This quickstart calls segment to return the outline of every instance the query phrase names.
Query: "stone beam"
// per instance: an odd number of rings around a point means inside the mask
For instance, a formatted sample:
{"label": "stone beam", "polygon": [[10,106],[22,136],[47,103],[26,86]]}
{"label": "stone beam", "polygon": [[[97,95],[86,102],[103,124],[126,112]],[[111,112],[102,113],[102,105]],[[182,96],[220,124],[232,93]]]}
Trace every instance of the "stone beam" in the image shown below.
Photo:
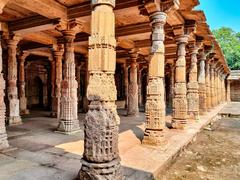
{"label": "stone beam", "polygon": [[31,32],[37,32],[50,29],[54,29],[59,22],[59,19],[50,19],[43,17],[39,15],[31,17],[29,17],[14,21],[8,23],[9,29],[11,31],[17,33],[21,33],[23,34]]}
{"label": "stone beam", "polygon": [[9,1],[10,0],[1,0],[0,3],[0,14],[2,14],[2,11],[5,6]]}
{"label": "stone beam", "polygon": [[48,18],[50,19],[59,18],[63,19],[67,19],[67,8],[56,1],[54,0],[33,0],[29,1],[25,0],[12,0],[8,3],[12,3],[19,6],[31,11]]}
{"label": "stone beam", "polygon": [[[68,17],[69,19],[73,19],[91,15],[91,6],[90,1],[88,1],[69,8],[68,11]],[[133,7],[135,6],[136,8],[138,5],[138,0],[121,0],[116,2],[116,6],[115,10],[123,9]]]}
{"label": "stone beam", "polygon": [[24,36],[22,37],[26,40],[35,42],[47,45],[57,44],[57,39],[52,36],[49,35],[42,32],[37,32],[39,33],[31,33]]}

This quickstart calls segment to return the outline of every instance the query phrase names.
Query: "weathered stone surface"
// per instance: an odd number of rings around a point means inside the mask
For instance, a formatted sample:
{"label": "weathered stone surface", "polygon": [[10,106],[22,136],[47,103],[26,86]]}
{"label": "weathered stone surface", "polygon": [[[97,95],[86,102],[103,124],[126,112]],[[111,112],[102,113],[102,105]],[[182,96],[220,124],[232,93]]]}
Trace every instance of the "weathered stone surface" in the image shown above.
{"label": "weathered stone surface", "polygon": [[198,80],[199,84],[199,108],[200,114],[204,114],[207,110],[206,103],[206,79],[205,75],[206,75],[205,71],[205,67],[206,55],[204,51],[202,49],[200,56],[199,74]]}
{"label": "weathered stone surface", "polygon": [[63,69],[64,78],[61,83],[61,88],[60,111],[60,120],[58,128],[58,131],[65,133],[72,133],[80,130],[78,116],[77,94],[77,82],[75,78],[75,66],[74,51],[74,47],[73,43],[75,36],[76,32],[70,29],[71,30],[64,30],[63,32],[65,40],[65,55],[64,53],[65,63]]}
{"label": "weathered stone surface", "polygon": [[92,12],[92,19],[91,36],[89,39],[89,64],[88,69],[90,77],[87,92],[87,97],[90,102],[89,109],[84,122],[84,152],[82,162],[82,166],[79,172],[79,179],[114,179],[121,180],[122,176],[120,168],[120,162],[118,148],[118,135],[119,117],[117,113],[115,103],[117,94],[114,77],[116,62],[116,53],[115,49],[116,45],[115,34],[115,22],[113,10],[114,1],[92,1],[94,8]]}
{"label": "weathered stone surface", "polygon": [[197,60],[198,48],[196,45],[192,45],[191,54],[191,66],[189,76],[189,81],[187,85],[187,92],[188,110],[188,114],[190,119],[198,120],[199,118],[199,86],[197,80],[197,75],[198,71],[197,70]]}
{"label": "weathered stone surface", "polygon": [[167,15],[162,12],[158,12],[150,15],[152,26],[152,54],[149,67],[149,78],[147,90],[146,113],[146,128],[144,134],[144,138],[142,142],[144,144],[157,146],[160,145],[165,145],[167,142],[164,135],[164,131],[166,127],[165,122],[165,101],[164,96],[165,92],[164,83],[163,76],[164,78],[164,52],[165,52],[163,43],[165,35],[164,32],[164,26],[166,22]]}
{"label": "weathered stone surface", "polygon": [[6,117],[5,112],[6,114],[6,108],[4,100],[5,92],[4,94],[5,86],[5,81],[3,77],[2,71],[3,69],[2,59],[2,55],[1,36],[1,32],[0,35],[0,150],[7,148],[9,146],[7,138],[5,123],[5,119]]}
{"label": "weathered stone surface", "polygon": [[20,39],[21,38],[17,36],[10,37],[12,38],[8,40],[8,78],[7,76],[8,84],[7,91],[8,95],[9,107],[8,124],[10,125],[14,125],[21,124],[22,122],[20,115],[19,108],[18,89],[17,88],[17,75],[18,77],[17,70],[17,61],[16,57],[17,45]]}
{"label": "weathered stone surface", "polygon": [[131,116],[135,116],[138,115],[139,110],[138,103],[138,80],[137,65],[137,61],[136,63],[137,58],[137,54],[131,54],[132,61],[130,67],[130,80],[128,88],[128,110],[127,114]]}
{"label": "weathered stone surface", "polygon": [[187,123],[188,114],[187,109],[187,97],[186,78],[186,60],[185,58],[186,52],[185,48],[188,41],[188,35],[181,35],[180,37],[176,39],[178,43],[178,58],[176,62],[175,82],[174,96],[173,103],[173,114],[172,125],[174,128],[181,129],[185,128],[185,127]]}

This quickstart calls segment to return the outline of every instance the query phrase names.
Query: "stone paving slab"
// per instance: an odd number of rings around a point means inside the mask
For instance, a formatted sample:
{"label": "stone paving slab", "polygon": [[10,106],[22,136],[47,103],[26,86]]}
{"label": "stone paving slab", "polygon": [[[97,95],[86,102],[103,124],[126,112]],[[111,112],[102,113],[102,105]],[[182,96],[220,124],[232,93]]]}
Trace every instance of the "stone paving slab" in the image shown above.
{"label": "stone paving slab", "polygon": [[240,102],[230,102],[218,113],[221,114],[223,116],[236,116],[240,117]]}

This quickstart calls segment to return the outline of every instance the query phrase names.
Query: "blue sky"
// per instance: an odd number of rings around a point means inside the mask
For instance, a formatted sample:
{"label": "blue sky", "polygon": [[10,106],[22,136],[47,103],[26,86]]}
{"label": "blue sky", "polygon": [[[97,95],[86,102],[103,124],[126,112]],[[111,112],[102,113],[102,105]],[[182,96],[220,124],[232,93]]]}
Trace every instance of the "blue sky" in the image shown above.
{"label": "blue sky", "polygon": [[224,26],[232,28],[234,31],[239,32],[240,32],[240,0],[200,0],[200,5],[195,9],[204,10],[205,14],[206,15],[208,24],[209,24],[211,29],[216,29]]}

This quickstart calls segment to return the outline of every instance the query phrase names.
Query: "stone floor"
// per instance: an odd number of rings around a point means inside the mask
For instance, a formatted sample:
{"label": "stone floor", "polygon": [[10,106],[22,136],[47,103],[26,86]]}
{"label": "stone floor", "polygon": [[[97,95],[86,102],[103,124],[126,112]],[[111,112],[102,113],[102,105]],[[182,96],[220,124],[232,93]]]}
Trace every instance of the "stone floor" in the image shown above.
{"label": "stone floor", "polygon": [[[39,111],[32,111],[31,115],[23,118],[23,124],[15,127],[8,127],[7,131],[9,137],[9,141],[12,147],[17,147],[12,151],[7,151],[0,154],[0,180],[72,180],[76,178],[79,169],[81,165],[80,161],[83,151],[83,131],[73,135],[64,135],[53,132],[58,124],[57,119],[49,118],[49,112]],[[150,179],[159,175],[171,162],[173,158],[180,152],[182,148],[189,144],[199,131],[214,118],[224,105],[220,105],[205,116],[201,116],[199,122],[190,122],[189,127],[185,130],[168,130],[166,136],[169,142],[167,146],[159,148],[155,148],[141,145],[141,141],[143,137],[144,121],[144,113],[140,113],[138,117],[125,117],[125,111],[118,111],[121,117],[121,121],[119,139],[119,148],[124,175],[126,179],[134,180],[135,179],[139,180]],[[80,120],[84,118],[84,114],[79,115]],[[167,115],[167,120],[170,121],[171,117]]]}

